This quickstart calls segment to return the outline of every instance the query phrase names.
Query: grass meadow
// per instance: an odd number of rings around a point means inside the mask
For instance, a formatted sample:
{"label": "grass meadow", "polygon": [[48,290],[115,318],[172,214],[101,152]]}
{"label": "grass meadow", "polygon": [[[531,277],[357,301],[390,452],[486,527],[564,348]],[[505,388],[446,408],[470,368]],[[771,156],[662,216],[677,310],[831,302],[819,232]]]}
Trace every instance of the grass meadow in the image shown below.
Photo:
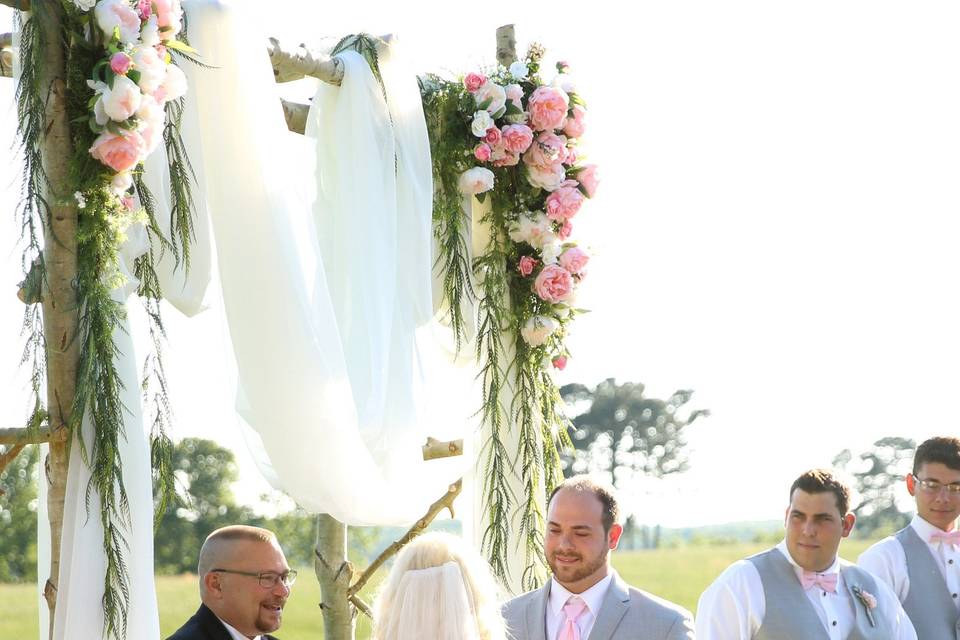
{"label": "grass meadow", "polygon": [[[717,546],[697,546],[614,553],[613,564],[627,582],[694,610],[700,593],[728,565],[738,559],[767,548],[769,544],[737,544]],[[315,640],[322,638],[319,587],[310,568],[302,572],[285,608],[283,625],[278,635],[284,640]],[[34,585],[0,584],[0,638],[38,638],[37,596]],[[179,627],[195,610],[199,603],[196,578],[191,575],[156,578],[157,594],[160,609],[161,637],[165,638]],[[843,557],[854,560],[872,541],[846,540],[841,547]],[[361,615],[357,636],[358,640],[369,638],[370,628],[367,620]],[[363,599],[371,601],[373,587],[368,587]]]}

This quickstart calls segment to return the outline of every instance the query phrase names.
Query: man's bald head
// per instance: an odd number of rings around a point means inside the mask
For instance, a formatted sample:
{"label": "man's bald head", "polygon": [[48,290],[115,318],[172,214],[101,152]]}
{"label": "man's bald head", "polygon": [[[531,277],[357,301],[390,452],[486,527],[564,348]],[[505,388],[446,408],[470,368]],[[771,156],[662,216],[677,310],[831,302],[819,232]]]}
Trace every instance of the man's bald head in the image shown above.
{"label": "man's bald head", "polygon": [[230,563],[236,553],[244,547],[244,543],[255,543],[259,542],[279,546],[275,533],[262,528],[244,525],[230,525],[213,531],[206,539],[200,551],[198,565],[198,573],[202,581],[204,575],[217,566]]}

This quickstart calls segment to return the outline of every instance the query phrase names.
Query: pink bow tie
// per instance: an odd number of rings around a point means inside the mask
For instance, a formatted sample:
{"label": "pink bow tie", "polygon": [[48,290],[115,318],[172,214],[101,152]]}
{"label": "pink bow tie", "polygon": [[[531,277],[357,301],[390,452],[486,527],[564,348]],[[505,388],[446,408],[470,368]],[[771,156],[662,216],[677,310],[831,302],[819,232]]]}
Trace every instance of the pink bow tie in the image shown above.
{"label": "pink bow tie", "polygon": [[957,531],[947,532],[938,531],[931,534],[929,540],[931,543],[942,542],[946,544],[950,544],[956,546],[960,546],[960,530],[955,530]]}
{"label": "pink bow tie", "polygon": [[834,573],[826,574],[821,574],[804,570],[801,579],[802,586],[806,590],[816,585],[826,592],[835,593],[838,579],[838,574]]}

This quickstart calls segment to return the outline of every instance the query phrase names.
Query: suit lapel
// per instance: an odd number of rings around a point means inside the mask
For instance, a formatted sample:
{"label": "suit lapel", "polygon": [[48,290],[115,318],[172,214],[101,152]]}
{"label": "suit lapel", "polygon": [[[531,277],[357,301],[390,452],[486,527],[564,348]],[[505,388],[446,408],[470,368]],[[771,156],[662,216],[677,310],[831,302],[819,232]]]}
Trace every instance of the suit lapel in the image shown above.
{"label": "suit lapel", "polygon": [[201,605],[197,613],[201,625],[211,639],[212,640],[232,640],[230,634],[213,612],[208,609],[205,605]]}
{"label": "suit lapel", "polygon": [[525,626],[526,634],[526,638],[533,640],[546,640],[546,628],[545,624],[547,605],[549,598],[551,580],[548,579],[545,585],[540,588],[535,598],[532,598],[526,608]]}
{"label": "suit lapel", "polygon": [[612,579],[603,600],[599,611],[596,615],[596,620],[587,640],[610,640],[613,634],[629,607],[630,598],[627,586],[622,582],[617,574],[613,573]]}

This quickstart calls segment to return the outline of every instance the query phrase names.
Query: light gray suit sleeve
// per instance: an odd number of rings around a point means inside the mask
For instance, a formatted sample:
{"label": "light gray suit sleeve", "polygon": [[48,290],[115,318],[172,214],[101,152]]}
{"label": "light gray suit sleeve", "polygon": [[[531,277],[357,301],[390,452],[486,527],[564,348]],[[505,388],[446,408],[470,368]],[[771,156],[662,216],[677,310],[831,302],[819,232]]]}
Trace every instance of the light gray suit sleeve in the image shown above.
{"label": "light gray suit sleeve", "polygon": [[695,629],[693,617],[689,612],[684,612],[684,614],[677,618],[665,637],[665,640],[695,640]]}

